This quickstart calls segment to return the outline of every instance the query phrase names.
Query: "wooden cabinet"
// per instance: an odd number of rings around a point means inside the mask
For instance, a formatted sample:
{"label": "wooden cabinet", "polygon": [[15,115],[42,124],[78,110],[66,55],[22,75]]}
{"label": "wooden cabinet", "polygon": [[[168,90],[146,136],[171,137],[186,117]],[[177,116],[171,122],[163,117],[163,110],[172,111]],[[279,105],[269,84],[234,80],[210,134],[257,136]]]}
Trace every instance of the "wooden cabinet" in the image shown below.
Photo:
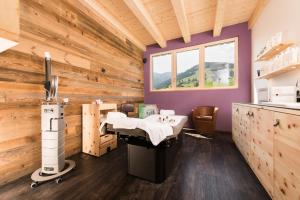
{"label": "wooden cabinet", "polygon": [[239,118],[239,106],[235,104],[233,104],[232,109],[232,138],[236,145],[238,145],[238,135],[240,131]]}
{"label": "wooden cabinet", "polygon": [[250,153],[251,143],[251,136],[252,138],[251,131],[251,119],[250,114],[251,108],[247,107],[241,107],[239,108],[240,112],[240,134],[240,139],[241,143],[242,153],[246,160],[247,161],[249,162]]}
{"label": "wooden cabinet", "polygon": [[268,110],[256,108],[252,108],[253,114],[251,113],[252,118],[253,118],[251,127],[252,131],[251,150],[251,156],[249,164],[264,187],[271,197],[273,196],[273,139],[274,135],[273,126],[273,112]]}
{"label": "wooden cabinet", "polygon": [[82,107],[82,152],[92,155],[96,156],[100,156],[113,149],[117,147],[117,135],[107,134],[104,130],[100,130],[100,125],[105,119],[108,112],[113,111],[117,111],[117,104],[83,104]]}
{"label": "wooden cabinet", "polygon": [[292,115],[288,115],[283,113],[276,112],[274,115],[275,126],[274,129],[274,193],[275,199],[285,199],[287,200],[300,199],[300,116]]}
{"label": "wooden cabinet", "polygon": [[252,119],[250,115],[251,111],[251,108],[243,106],[234,105],[233,108],[233,121],[232,119],[233,127],[233,139],[238,148],[247,161],[249,161],[251,146],[251,136],[252,134],[251,129]]}
{"label": "wooden cabinet", "polygon": [[266,190],[273,199],[300,199],[300,111],[295,111],[289,112],[285,109],[276,109],[268,107],[245,105],[247,104],[233,104],[232,111],[233,126],[232,133],[233,140],[240,151]]}

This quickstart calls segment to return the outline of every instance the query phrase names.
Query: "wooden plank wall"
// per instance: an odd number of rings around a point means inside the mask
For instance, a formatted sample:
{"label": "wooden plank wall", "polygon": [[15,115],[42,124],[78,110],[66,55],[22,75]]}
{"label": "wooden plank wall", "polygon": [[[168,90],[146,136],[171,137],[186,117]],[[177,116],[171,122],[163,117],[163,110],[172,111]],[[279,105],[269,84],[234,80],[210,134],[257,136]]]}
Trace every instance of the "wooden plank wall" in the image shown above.
{"label": "wooden plank wall", "polygon": [[53,59],[53,74],[59,76],[59,97],[69,97],[70,103],[66,109],[66,115],[67,127],[65,139],[65,149],[67,157],[81,151],[81,104],[100,98],[107,102],[119,103],[124,102],[143,102],[143,75],[142,52],[129,41],[120,39],[98,24],[87,12],[83,13],[82,8],[78,9],[78,5],[75,0],[20,0],[20,17],[21,29],[20,44],[16,47],[0,54],[0,186],[32,172],[40,166],[40,104],[44,96],[43,85],[44,76],[43,55],[44,51],[50,51]]}

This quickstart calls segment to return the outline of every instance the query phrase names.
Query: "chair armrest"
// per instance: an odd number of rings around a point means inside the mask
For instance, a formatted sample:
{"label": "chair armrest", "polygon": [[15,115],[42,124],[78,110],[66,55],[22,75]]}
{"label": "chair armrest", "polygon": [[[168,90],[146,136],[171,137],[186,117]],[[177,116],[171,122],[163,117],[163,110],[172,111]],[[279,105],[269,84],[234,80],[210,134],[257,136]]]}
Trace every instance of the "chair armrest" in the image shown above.
{"label": "chair armrest", "polygon": [[213,117],[215,118],[219,109],[219,108],[216,107],[213,113]]}

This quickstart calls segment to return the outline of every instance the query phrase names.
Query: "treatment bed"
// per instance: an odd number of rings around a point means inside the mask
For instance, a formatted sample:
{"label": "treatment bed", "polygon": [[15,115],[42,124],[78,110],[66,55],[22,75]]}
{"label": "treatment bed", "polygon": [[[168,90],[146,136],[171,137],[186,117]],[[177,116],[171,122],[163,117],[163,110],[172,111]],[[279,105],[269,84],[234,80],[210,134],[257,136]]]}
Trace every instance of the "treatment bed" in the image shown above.
{"label": "treatment bed", "polygon": [[[122,124],[123,128],[118,127],[119,120],[107,121],[106,126],[107,130],[116,132],[119,136],[122,139],[127,143],[128,159],[128,173],[137,177],[157,183],[163,182],[171,172],[175,157],[182,142],[182,136],[181,132],[187,121],[187,117],[178,115],[170,116],[152,115],[144,119],[135,119],[127,118],[128,121],[133,121],[136,126],[128,125],[128,122],[124,123],[130,128],[125,128]],[[144,125],[136,125],[141,123],[146,123],[148,125],[155,127],[154,130],[148,130]],[[160,132],[160,128],[165,128],[166,132],[164,133]],[[162,123],[162,119],[168,118]],[[157,130],[158,134],[154,131]],[[173,121],[169,123],[172,119]],[[164,134],[167,133],[167,136]]]}

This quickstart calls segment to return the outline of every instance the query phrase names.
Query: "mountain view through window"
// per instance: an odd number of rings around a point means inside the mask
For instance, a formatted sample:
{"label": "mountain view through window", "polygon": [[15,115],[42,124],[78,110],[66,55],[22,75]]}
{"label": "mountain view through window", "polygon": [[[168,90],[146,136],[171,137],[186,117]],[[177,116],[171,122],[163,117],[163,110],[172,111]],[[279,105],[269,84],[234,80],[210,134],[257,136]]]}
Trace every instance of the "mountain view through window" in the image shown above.
{"label": "mountain view through window", "polygon": [[234,42],[229,42],[231,43],[225,43],[211,46],[207,46],[205,49],[205,87],[209,88],[212,87],[227,87],[234,86],[235,83],[234,78],[234,69],[235,53],[234,55],[235,46]]}
{"label": "mountain view through window", "polygon": [[237,58],[238,38],[233,38],[231,39],[227,39],[222,41],[204,44],[187,48],[177,49],[170,51],[151,55],[151,90],[174,90],[178,89],[182,90],[191,88],[196,89],[218,89],[233,88],[237,87],[238,74],[237,73],[237,65],[238,61]]}
{"label": "mountain view through window", "polygon": [[195,50],[186,51],[182,52],[178,52],[176,55],[177,68],[176,82],[176,86],[179,87],[198,87],[199,85],[199,50],[197,49]]}
{"label": "mountain view through window", "polygon": [[172,55],[170,54],[164,54],[166,55],[154,56],[152,59],[152,74],[152,88],[157,90],[162,89],[166,89],[171,87],[172,67]]}

